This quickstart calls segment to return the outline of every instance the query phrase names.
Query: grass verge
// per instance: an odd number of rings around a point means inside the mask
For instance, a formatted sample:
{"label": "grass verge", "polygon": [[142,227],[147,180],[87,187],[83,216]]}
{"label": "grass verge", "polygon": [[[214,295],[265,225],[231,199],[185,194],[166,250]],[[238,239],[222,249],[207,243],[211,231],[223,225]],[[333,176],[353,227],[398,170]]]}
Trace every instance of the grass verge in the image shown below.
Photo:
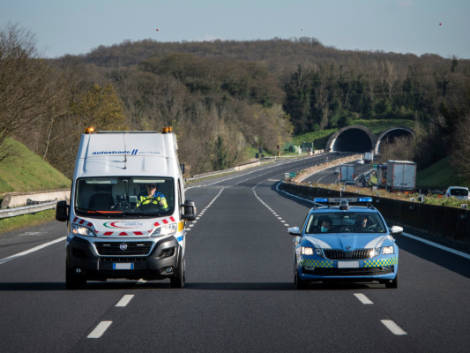
{"label": "grass verge", "polygon": [[34,214],[29,214],[12,217],[6,218],[0,220],[0,234],[5,232],[10,231],[41,224],[51,221],[55,219],[55,209],[42,211]]}

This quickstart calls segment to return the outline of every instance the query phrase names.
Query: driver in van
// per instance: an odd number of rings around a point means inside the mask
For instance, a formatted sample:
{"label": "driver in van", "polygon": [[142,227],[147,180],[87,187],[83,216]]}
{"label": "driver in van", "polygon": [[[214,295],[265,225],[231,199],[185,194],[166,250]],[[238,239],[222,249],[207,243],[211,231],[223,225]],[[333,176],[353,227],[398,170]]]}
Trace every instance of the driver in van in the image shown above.
{"label": "driver in van", "polygon": [[161,192],[157,191],[157,184],[147,184],[146,186],[147,192],[147,196],[140,196],[140,199],[137,205],[137,207],[139,207],[145,205],[156,205],[160,206],[164,210],[168,209],[168,204],[165,195]]}

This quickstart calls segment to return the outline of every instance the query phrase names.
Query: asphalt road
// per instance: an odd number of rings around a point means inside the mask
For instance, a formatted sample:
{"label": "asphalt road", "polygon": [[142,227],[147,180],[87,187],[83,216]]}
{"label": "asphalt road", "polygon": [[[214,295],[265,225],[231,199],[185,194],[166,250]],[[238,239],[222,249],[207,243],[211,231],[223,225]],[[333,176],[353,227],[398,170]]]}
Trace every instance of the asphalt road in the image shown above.
{"label": "asphalt road", "polygon": [[[293,252],[292,237],[285,231],[289,225],[301,225],[308,206],[277,193],[273,187],[285,172],[302,169],[325,157],[282,163],[217,179],[207,180],[187,190],[187,197],[196,201],[201,217],[188,227],[187,250],[187,284],[185,289],[170,289],[167,281],[142,282],[119,280],[104,282],[91,282],[84,290],[66,291],[64,284],[65,241],[61,241],[37,251],[0,264],[0,352],[297,352],[468,352],[470,345],[470,261],[404,237],[399,239],[400,253],[399,289],[386,289],[380,284],[335,283],[326,287],[314,284],[308,290],[298,291],[293,287]],[[44,226],[0,235],[0,259],[64,236],[65,224],[54,222]]]}

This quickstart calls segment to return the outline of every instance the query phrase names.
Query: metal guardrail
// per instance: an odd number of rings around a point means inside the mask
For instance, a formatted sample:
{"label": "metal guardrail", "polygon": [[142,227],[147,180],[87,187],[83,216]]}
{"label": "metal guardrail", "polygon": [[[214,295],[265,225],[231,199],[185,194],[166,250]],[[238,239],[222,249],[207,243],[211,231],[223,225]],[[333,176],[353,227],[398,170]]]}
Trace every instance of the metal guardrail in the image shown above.
{"label": "metal guardrail", "polygon": [[57,201],[56,200],[37,204],[33,205],[7,209],[0,210],[0,219],[17,216],[25,214],[34,213],[54,208],[56,207]]}

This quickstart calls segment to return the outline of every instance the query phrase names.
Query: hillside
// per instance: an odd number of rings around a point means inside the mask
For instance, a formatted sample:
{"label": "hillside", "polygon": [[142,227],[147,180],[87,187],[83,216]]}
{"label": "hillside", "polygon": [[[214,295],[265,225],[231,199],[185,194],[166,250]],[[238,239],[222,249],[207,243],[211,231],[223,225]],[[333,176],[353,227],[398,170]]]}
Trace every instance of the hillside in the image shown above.
{"label": "hillside", "polygon": [[2,148],[2,151],[7,151],[8,155],[0,163],[0,197],[3,193],[10,192],[22,192],[46,190],[70,187],[70,180],[35,153],[31,152],[25,145],[11,138],[7,138]]}

